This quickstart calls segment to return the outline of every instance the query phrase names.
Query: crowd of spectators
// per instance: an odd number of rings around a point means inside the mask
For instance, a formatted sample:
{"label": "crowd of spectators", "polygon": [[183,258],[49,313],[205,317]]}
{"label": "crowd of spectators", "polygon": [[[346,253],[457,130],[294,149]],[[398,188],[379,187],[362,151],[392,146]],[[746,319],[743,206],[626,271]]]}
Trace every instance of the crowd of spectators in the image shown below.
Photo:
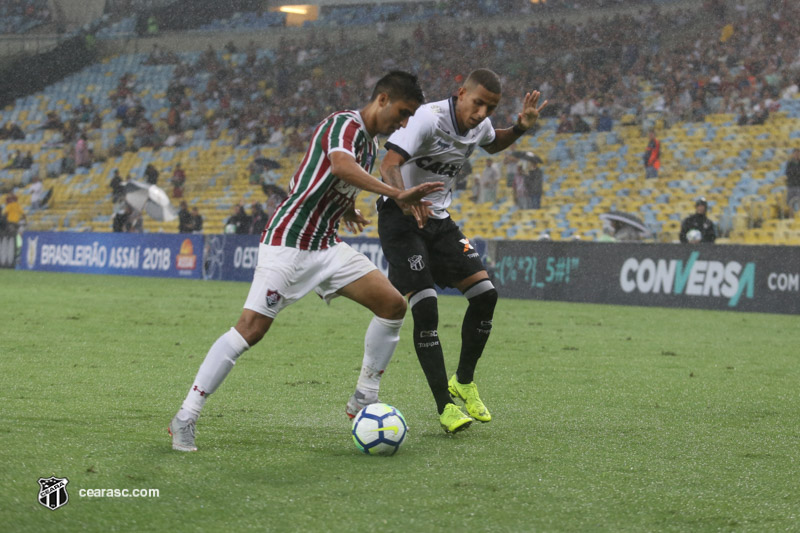
{"label": "crowd of spectators", "polygon": [[51,15],[47,0],[5,0],[0,3],[0,34],[15,33],[23,33],[40,24],[51,20]]}
{"label": "crowd of spectators", "polygon": [[[777,106],[779,97],[797,92],[800,67],[800,36],[794,32],[791,21],[800,19],[800,5],[787,1],[772,1],[765,12],[753,13],[743,6],[729,7],[721,0],[711,0],[695,10],[664,11],[656,6],[577,21],[538,18],[525,29],[481,26],[464,17],[459,24],[446,24],[435,18],[418,25],[409,39],[392,39],[390,31],[380,47],[353,42],[343,30],[337,40],[312,32],[304,43],[283,40],[272,55],[260,55],[252,41],[243,51],[245,61],[233,62],[210,47],[192,64],[156,48],[149,62],[178,61],[168,93],[169,104],[168,129],[175,136],[184,128],[205,129],[206,138],[216,138],[224,128],[234,132],[236,143],[283,144],[289,154],[304,149],[304,137],[323,115],[366,98],[377,77],[390,68],[401,68],[418,73],[429,100],[450,95],[475,65],[488,65],[503,76],[505,96],[494,118],[499,125],[512,123],[522,94],[530,88],[538,88],[550,103],[544,112],[560,118],[559,132],[609,131],[615,122],[632,113],[638,122],[662,119],[668,124],[680,120],[701,120],[709,113],[738,113],[745,116],[743,123],[762,123]],[[136,115],[144,145],[166,141],[167,135],[152,140],[153,128]],[[707,22],[699,38],[688,41],[678,37],[700,18]],[[614,5],[621,2],[596,0],[598,5]],[[650,93],[642,93],[642,82],[649,82]],[[361,60],[349,61],[355,52]],[[135,109],[135,99],[126,109]]]}
{"label": "crowd of spectators", "polygon": [[[166,94],[167,113],[161,118],[141,104],[135,73],[123,75],[109,99],[121,126],[109,148],[110,156],[145,147],[181,146],[185,130],[203,130],[206,139],[214,139],[227,129],[237,145],[282,145],[285,156],[304,151],[312,127],[326,114],[365,100],[378,77],[389,69],[399,68],[418,73],[429,101],[451,95],[471,69],[486,65],[502,75],[505,95],[492,120],[499,126],[513,124],[523,93],[535,87],[549,102],[545,115],[559,118],[558,133],[609,131],[615,123],[632,115],[640,123],[661,119],[668,124],[679,120],[702,121],[707,113],[737,113],[741,124],[761,124],[779,107],[779,98],[796,95],[800,81],[800,35],[794,31],[794,21],[800,20],[800,3],[784,0],[769,0],[760,12],[742,3],[711,0],[690,8],[667,11],[658,3],[621,0],[549,1],[544,12],[526,27],[481,25],[479,16],[491,14],[487,6],[506,15],[515,13],[520,3],[471,1],[450,8],[456,24],[435,17],[417,25],[409,38],[392,37],[391,20],[382,32],[381,46],[353,40],[344,29],[337,37],[327,32],[311,32],[303,42],[284,39],[267,54],[251,42],[240,50],[230,42],[223,51],[208,47],[194,62],[155,45],[145,64],[175,66]],[[102,124],[96,105],[88,98],[68,113],[50,112],[42,128],[55,131],[66,148],[61,170],[70,172],[95,160],[89,139]],[[635,3],[642,8],[573,20],[557,19],[556,8],[605,7]],[[536,191],[527,168],[506,175],[521,207],[539,205],[529,190]],[[239,206],[231,221],[237,233],[251,231],[244,206]],[[173,198],[183,198],[185,178],[176,168],[170,178]],[[25,133],[11,122],[0,129],[0,137],[17,138]],[[269,186],[268,170],[253,165],[249,176]],[[147,171],[147,182],[158,183],[158,171]],[[523,13],[544,7],[526,3]],[[475,198],[492,198],[489,188]]]}

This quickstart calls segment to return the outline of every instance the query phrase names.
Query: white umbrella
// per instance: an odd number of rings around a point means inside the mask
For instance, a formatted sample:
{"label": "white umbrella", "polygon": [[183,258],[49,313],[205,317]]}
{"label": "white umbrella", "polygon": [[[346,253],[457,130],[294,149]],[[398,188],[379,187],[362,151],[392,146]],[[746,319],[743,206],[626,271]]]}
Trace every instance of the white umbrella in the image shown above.
{"label": "white umbrella", "polygon": [[125,199],[133,208],[139,211],[143,211],[156,220],[168,222],[177,219],[177,211],[170,203],[169,197],[165,191],[158,186],[132,180],[125,183]]}
{"label": "white umbrella", "polygon": [[640,218],[630,213],[613,211],[599,215],[599,219],[607,221],[616,221],[635,230],[641,238],[647,238],[651,237],[651,232]]}

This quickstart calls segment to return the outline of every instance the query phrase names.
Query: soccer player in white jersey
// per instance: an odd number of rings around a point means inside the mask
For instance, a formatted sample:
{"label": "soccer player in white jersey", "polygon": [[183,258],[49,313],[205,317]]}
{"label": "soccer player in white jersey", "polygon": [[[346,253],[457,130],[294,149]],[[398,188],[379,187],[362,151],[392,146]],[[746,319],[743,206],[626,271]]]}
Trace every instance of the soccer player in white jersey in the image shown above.
{"label": "soccer player in white jersey", "polygon": [[352,230],[361,231],[368,222],[353,206],[359,190],[368,190],[420,208],[428,203],[422,197],[441,190],[443,183],[434,181],[405,189],[389,186],[370,175],[377,150],[376,134],[388,135],[405,125],[424,100],[416,76],[396,70],[379,80],[368,103],[359,111],[344,111],[332,114],[316,127],[309,148],[291,182],[289,195],[276,209],[262,234],[256,271],[243,311],[236,325],[218,339],[209,350],[180,409],[169,425],[173,448],[182,451],[195,451],[195,426],[201,410],[209,395],[215,392],[242,353],[261,340],[280,311],[313,290],[328,302],[337,295],[345,296],[370,309],[375,315],[367,328],[362,368],[354,393],[347,405],[348,414],[354,416],[362,406],[377,401],[380,379],[395,350],[406,309],[404,298],[366,257],[339,240],[337,230],[341,219]]}
{"label": "soccer player in white jersey", "polygon": [[[488,423],[492,417],[479,395],[474,380],[474,371],[490,334],[497,294],[477,252],[450,217],[447,209],[451,202],[453,184],[459,170],[478,146],[492,155],[510,146],[534,125],[545,102],[539,107],[539,92],[535,91],[526,94],[515,124],[505,129],[495,129],[489,119],[501,99],[501,82],[495,73],[487,69],[472,71],[455,97],[423,105],[410,120],[407,127],[394,133],[386,143],[387,153],[379,169],[385,182],[399,188],[408,188],[435,181],[445,182],[445,188],[426,197],[431,203],[430,207],[410,206],[384,196],[378,202],[378,230],[384,254],[389,264],[389,279],[408,299],[414,322],[414,342],[417,355],[436,402],[442,427],[450,434],[465,429],[476,419]],[[469,301],[462,326],[460,359],[456,373],[448,380],[442,347],[438,335],[438,316],[437,295],[434,285],[458,288]],[[457,398],[464,402],[469,417],[452,401]]]}

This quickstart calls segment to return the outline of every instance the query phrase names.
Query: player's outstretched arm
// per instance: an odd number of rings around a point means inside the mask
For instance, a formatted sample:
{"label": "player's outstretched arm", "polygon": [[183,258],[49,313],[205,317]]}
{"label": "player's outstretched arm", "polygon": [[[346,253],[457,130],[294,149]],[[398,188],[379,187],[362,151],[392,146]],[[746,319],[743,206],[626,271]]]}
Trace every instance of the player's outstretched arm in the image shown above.
{"label": "player's outstretched arm", "polygon": [[[404,184],[400,167],[406,160],[404,156],[390,148],[382,161],[380,168],[380,172],[384,182],[400,189],[404,189]],[[398,201],[398,206],[402,209],[405,214],[410,214],[414,216],[419,228],[423,228],[427,221],[430,211],[428,207],[429,202],[419,203],[407,203],[403,201]]]}
{"label": "player's outstretched arm", "polygon": [[408,190],[392,186],[376,179],[362,168],[351,155],[345,152],[337,151],[329,155],[331,163],[331,172],[340,179],[363,190],[383,195],[402,202],[413,203],[424,203],[421,199],[429,194],[443,190],[443,182],[424,183]]}
{"label": "player's outstretched arm", "polygon": [[510,146],[526,132],[535,125],[541,111],[549,103],[545,101],[539,106],[540,95],[539,91],[533,91],[526,94],[523,103],[523,109],[518,115],[517,120],[513,126],[507,129],[495,130],[495,138],[493,142],[482,147],[489,153],[492,154],[502,151]]}
{"label": "player's outstretched arm", "polygon": [[397,188],[402,189],[404,188],[404,184],[400,168],[405,162],[405,158],[396,151],[389,149],[381,163],[380,169],[380,173],[385,183]]}

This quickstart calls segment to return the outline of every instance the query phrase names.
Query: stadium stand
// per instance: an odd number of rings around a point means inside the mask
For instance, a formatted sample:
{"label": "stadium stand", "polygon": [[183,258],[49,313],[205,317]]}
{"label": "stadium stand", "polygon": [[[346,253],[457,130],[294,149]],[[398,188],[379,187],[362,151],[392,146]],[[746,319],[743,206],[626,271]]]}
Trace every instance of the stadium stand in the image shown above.
{"label": "stadium stand", "polygon": [[0,34],[20,34],[25,33],[38,26],[47,22],[50,18],[50,13],[47,0],[25,0],[23,1],[6,1],[0,2]]}
{"label": "stadium stand", "polygon": [[[280,164],[272,177],[285,188],[299,157],[290,145],[326,113],[364,97],[364,88],[379,71],[395,66],[419,72],[427,94],[438,96],[450,93],[472,64],[459,50],[470,50],[508,78],[503,105],[493,120],[499,127],[512,122],[517,94],[534,85],[550,95],[550,116],[542,118],[537,132],[520,140],[519,150],[531,150],[544,159],[545,184],[542,210],[518,209],[503,178],[494,204],[477,204],[462,190],[452,209],[468,235],[475,238],[534,239],[546,230],[554,240],[598,238],[603,230],[599,215],[612,210],[636,213],[662,242],[676,241],[680,224],[698,196],[706,196],[725,242],[749,244],[800,244],[800,218],[791,218],[784,202],[783,171],[788,150],[800,142],[800,100],[796,86],[800,59],[788,21],[800,19],[797,5],[782,3],[768,12],[758,3],[746,13],[730,9],[700,22],[684,10],[666,14],[651,6],[678,2],[605,2],[624,10],[590,25],[585,17],[545,22],[532,19],[509,29],[446,28],[446,21],[408,18],[404,30],[381,51],[361,41],[327,41],[333,33],[315,33],[317,26],[341,26],[355,14],[349,6],[326,9],[301,40],[282,40],[278,46],[232,53],[220,50],[177,53],[177,63],[156,64],[144,53],[115,55],[17,101],[2,112],[2,123],[19,123],[26,138],[0,140],[0,159],[4,162],[17,150],[33,153],[35,163],[29,170],[0,170],[0,188],[17,188],[23,206],[30,202],[25,189],[34,175],[54,188],[52,206],[29,216],[29,229],[110,231],[112,214],[110,179],[114,170],[138,180],[149,163],[168,177],[178,162],[187,172],[184,198],[205,216],[205,232],[220,233],[233,205],[266,200],[259,183],[251,183],[249,165],[258,154]],[[119,93],[121,79],[132,79],[130,101],[143,108],[143,115],[161,136],[157,145],[111,157],[111,148],[122,122],[115,113],[123,99]],[[62,174],[62,160],[74,147],[61,132],[41,129],[49,111],[75,121],[88,96],[96,109],[81,122],[94,149],[94,164]],[[280,15],[254,17],[244,13],[197,27],[198,31],[236,32],[280,25]],[[662,144],[662,172],[657,180],[645,180],[642,164],[647,129],[655,127]],[[184,129],[175,146],[164,146],[170,102],[178,94]],[[582,114],[593,132],[559,134],[559,113]],[[399,18],[392,4],[380,4],[358,13],[370,21]],[[254,132],[260,124],[284,139],[274,144],[252,144]],[[542,51],[534,73],[526,70],[518,60],[527,48]],[[609,132],[593,130],[601,107],[609,111],[614,123]],[[134,23],[123,20],[106,27],[109,38],[129,33]],[[177,224],[146,221],[146,231],[176,232]],[[761,125],[747,118],[758,105],[768,107],[769,115]],[[474,155],[472,179],[481,173],[489,156],[484,153]],[[494,8],[503,17],[502,3],[474,2],[475,13]],[[361,194],[358,207],[367,214],[374,212],[372,196]],[[408,52],[404,60],[388,64],[382,60],[400,49]],[[435,7],[423,1],[409,13],[422,14]],[[136,128],[123,128],[128,146],[136,140]],[[357,52],[372,69],[347,62]],[[600,48],[609,56],[591,64]],[[700,35],[690,43],[675,36]],[[686,57],[692,58],[688,67],[676,66]],[[737,29],[722,42],[729,25]],[[443,46],[450,38],[460,46]],[[377,236],[374,226],[365,235]],[[240,85],[224,85],[238,78]],[[702,118],[692,110],[701,107]]]}

